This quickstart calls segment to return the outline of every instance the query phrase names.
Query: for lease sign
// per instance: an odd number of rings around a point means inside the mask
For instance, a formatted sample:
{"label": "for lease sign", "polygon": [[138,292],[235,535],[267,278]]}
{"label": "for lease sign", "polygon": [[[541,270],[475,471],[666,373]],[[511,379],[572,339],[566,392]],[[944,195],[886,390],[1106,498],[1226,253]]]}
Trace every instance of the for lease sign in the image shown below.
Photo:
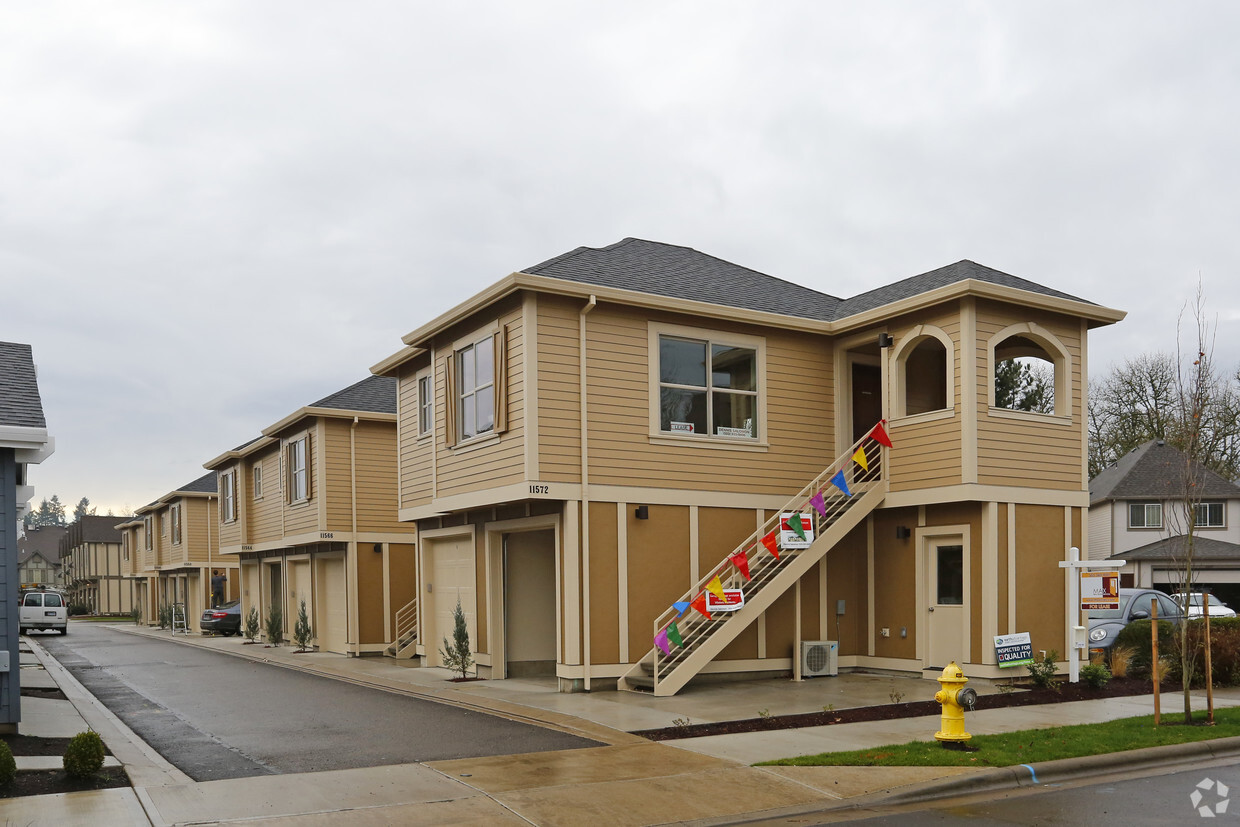
{"label": "for lease sign", "polygon": [[1081,601],[1081,610],[1087,611],[1119,608],[1119,584],[1120,580],[1118,571],[1082,571],[1080,575]]}

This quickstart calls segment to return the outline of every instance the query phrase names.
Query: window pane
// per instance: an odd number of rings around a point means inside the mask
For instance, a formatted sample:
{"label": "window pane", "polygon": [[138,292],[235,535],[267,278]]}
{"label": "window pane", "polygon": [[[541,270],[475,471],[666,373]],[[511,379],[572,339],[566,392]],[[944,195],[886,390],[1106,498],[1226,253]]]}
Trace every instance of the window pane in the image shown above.
{"label": "window pane", "polygon": [[477,391],[474,397],[476,410],[477,433],[486,433],[493,430],[495,421],[494,402],[494,386],[488,386]]}
{"label": "window pane", "polygon": [[716,391],[712,394],[713,400],[713,424],[715,435],[719,436],[753,438],[757,436],[756,404],[757,397],[752,395]]}
{"label": "window pane", "polygon": [[1145,504],[1136,503],[1129,506],[1129,523],[1130,527],[1144,527],[1145,523]]}
{"label": "window pane", "polygon": [[463,397],[461,401],[462,421],[461,426],[461,434],[462,438],[468,438],[474,436],[476,432],[476,423],[473,394],[470,394]]}
{"label": "window pane", "polygon": [[937,602],[941,605],[963,605],[963,550],[961,546],[951,546],[937,548]]}
{"label": "window pane", "polygon": [[475,376],[475,357],[473,348],[469,347],[460,351],[459,355],[460,369],[460,386],[463,391],[471,391],[476,387]]}
{"label": "window pane", "polygon": [[687,341],[665,337],[660,337],[660,382],[706,387],[706,344],[702,342]]}
{"label": "window pane", "polygon": [[41,606],[42,604],[42,594],[27,594],[23,605],[30,607]]}
{"label": "window pane", "polygon": [[756,390],[755,350],[721,345],[712,345],[712,386],[716,388],[729,388],[752,391]]}
{"label": "window pane", "polygon": [[45,606],[50,607],[58,607],[62,605],[61,596],[57,594],[50,594],[45,595]]}
{"label": "window pane", "polygon": [[478,343],[473,349],[475,368],[475,382],[474,387],[490,384],[494,381],[494,371],[493,367],[494,353],[493,338],[489,338]]}
{"label": "window pane", "polygon": [[707,434],[706,409],[706,392],[667,388],[662,388],[660,404],[661,430],[676,433],[686,433]]}

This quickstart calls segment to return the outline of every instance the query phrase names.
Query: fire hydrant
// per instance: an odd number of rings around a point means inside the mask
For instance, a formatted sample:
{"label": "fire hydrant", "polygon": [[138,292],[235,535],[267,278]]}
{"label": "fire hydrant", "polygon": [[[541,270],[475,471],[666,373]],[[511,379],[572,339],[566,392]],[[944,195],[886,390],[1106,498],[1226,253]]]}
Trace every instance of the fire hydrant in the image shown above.
{"label": "fire hydrant", "polygon": [[934,737],[946,747],[961,747],[972,737],[964,728],[964,709],[972,710],[977,700],[977,694],[973,689],[963,686],[968,680],[953,660],[943,671],[938,680],[942,688],[933,697],[942,705],[941,728]]}

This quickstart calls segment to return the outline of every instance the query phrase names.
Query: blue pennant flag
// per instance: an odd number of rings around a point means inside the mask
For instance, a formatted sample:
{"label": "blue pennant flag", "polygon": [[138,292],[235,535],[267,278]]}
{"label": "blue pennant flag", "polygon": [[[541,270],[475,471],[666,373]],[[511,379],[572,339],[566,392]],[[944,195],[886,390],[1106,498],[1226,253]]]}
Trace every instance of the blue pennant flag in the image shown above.
{"label": "blue pennant flag", "polygon": [[690,607],[690,602],[678,601],[673,603],[673,607],[677,610],[680,615],[683,615]]}
{"label": "blue pennant flag", "polygon": [[830,482],[843,492],[847,496],[851,497],[852,495],[847,486],[845,479],[844,471],[841,469],[831,478]]}

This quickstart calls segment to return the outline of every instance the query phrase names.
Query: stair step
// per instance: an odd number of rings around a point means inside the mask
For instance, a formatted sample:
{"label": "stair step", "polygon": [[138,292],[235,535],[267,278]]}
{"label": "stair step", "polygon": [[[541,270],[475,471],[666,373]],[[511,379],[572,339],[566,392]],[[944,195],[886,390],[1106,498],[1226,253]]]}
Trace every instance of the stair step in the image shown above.
{"label": "stair step", "polygon": [[632,688],[649,691],[653,691],[654,687],[654,681],[652,676],[640,675],[634,675],[627,678],[628,685]]}

